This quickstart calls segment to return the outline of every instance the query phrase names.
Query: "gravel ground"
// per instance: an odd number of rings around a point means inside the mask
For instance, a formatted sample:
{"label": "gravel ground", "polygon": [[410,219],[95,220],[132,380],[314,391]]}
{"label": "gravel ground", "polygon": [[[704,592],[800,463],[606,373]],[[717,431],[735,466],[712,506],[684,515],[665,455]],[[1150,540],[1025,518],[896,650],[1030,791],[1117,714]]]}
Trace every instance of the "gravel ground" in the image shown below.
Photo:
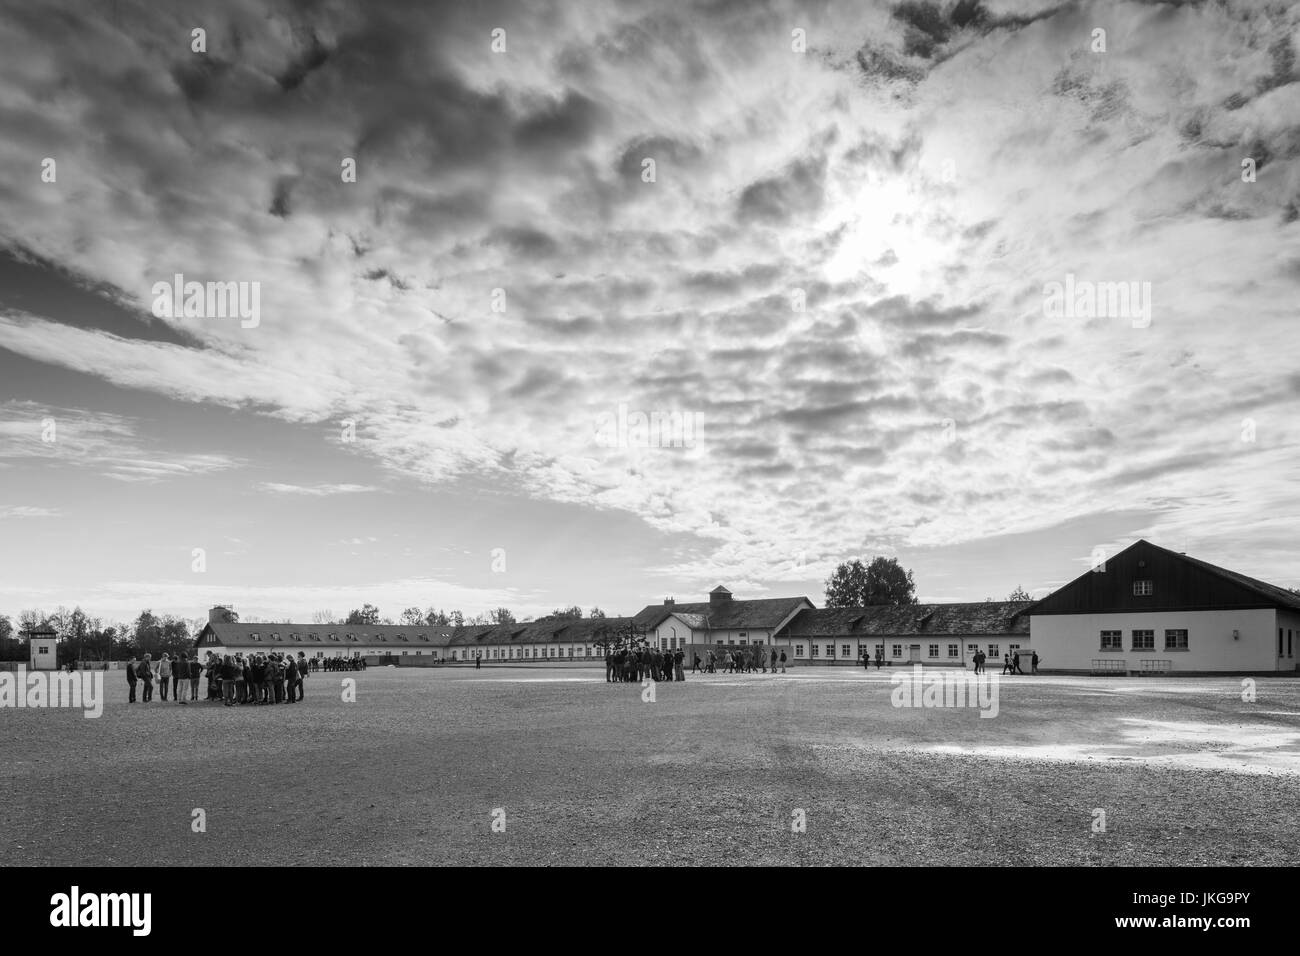
{"label": "gravel ground", "polygon": [[[0,865],[222,865],[507,864],[1296,865],[1300,842],[1289,824],[1300,797],[1300,680],[1261,678],[1256,703],[1243,703],[1236,679],[1015,678],[1001,682],[998,717],[983,720],[974,709],[894,709],[888,671],[807,670],[787,675],[719,675],[657,686],[654,703],[643,702],[639,685],[607,685],[592,668],[373,671],[309,676],[305,704],[238,708],[156,702],[127,706],[121,675],[109,676],[110,702],[99,720],[62,710],[0,710]],[[356,703],[341,700],[342,678],[357,679]],[[206,833],[190,830],[195,807],[206,811]],[[491,829],[495,809],[504,811],[504,833]],[[1105,810],[1105,832],[1093,833],[1096,810]],[[795,810],[802,810],[807,829],[792,833]]]}

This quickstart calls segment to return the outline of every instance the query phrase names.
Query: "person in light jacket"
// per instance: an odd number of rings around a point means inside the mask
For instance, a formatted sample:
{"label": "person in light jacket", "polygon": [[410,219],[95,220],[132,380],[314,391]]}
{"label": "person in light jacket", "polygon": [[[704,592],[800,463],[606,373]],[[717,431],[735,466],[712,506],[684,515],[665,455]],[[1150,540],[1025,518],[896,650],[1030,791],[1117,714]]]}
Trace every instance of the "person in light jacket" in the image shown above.
{"label": "person in light jacket", "polygon": [[172,675],[172,664],[168,654],[164,652],[161,657],[158,664],[158,682],[162,701],[168,700],[168,690]]}

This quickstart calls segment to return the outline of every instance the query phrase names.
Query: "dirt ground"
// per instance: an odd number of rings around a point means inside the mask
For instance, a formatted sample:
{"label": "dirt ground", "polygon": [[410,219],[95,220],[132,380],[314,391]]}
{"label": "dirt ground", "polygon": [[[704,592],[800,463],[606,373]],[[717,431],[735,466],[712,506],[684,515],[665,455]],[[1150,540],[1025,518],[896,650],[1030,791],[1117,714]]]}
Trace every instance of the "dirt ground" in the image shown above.
{"label": "dirt ground", "polygon": [[[1300,680],[1260,677],[1255,702],[1243,703],[1240,679],[1015,677],[1000,681],[997,717],[981,719],[978,708],[895,708],[890,670],[807,669],[783,675],[711,675],[655,686],[653,702],[639,684],[607,684],[593,667],[487,668],[312,674],[301,705],[231,708],[207,703],[128,705],[122,675],[109,674],[109,702],[98,720],[67,710],[0,709],[0,865],[743,864],[1054,865],[1058,864],[1300,864],[1300,841],[1290,823],[1300,798]],[[344,678],[356,679],[356,702],[341,699]],[[193,832],[197,809],[203,811],[205,832]]]}

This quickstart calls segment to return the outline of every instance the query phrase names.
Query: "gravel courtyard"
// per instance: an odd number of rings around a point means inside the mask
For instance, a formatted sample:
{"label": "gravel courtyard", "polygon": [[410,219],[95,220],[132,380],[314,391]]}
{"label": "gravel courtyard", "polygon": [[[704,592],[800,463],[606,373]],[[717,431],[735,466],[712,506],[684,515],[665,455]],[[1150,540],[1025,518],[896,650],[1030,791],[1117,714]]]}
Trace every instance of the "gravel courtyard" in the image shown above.
{"label": "gravel courtyard", "polygon": [[[712,675],[656,686],[652,703],[635,684],[606,684],[595,667],[436,669],[377,668],[354,674],[312,673],[303,705],[230,708],[208,703],[128,705],[122,673],[107,674],[108,705],[99,720],[68,710],[0,709],[0,865],[749,864],[1052,865],[1056,864],[1300,864],[1300,839],[1290,825],[1300,798],[1300,680],[1261,677],[1254,703],[1242,703],[1240,679],[1017,677],[1000,681],[998,716],[981,719],[978,710],[892,707],[890,670],[803,669],[784,675]],[[356,702],[342,700],[342,680],[356,679]],[[196,808],[206,815],[206,833],[191,832]]]}

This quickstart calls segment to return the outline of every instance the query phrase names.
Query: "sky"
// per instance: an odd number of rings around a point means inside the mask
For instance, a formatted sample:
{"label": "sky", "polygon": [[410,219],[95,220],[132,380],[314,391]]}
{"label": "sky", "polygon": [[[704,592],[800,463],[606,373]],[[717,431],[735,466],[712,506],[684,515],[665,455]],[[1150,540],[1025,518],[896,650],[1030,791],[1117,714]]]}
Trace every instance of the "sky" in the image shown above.
{"label": "sky", "polygon": [[[807,595],[817,604],[837,562],[885,554],[912,568],[922,601],[1002,599],[1017,585],[1041,596],[1140,537],[1285,586],[1300,586],[1300,364],[1294,347],[1300,275],[1300,11],[1259,2],[653,3],[52,2],[0,5],[0,613],[68,605],[117,621],[146,609],[192,617],[225,603],[248,619],[286,620],[373,603],[394,619],[403,607],[511,608],[520,619],[572,604],[626,614],[667,597],[698,601],[721,582],[739,598]],[[204,297],[167,309],[175,275],[184,283],[237,283],[247,309],[232,316]]]}

